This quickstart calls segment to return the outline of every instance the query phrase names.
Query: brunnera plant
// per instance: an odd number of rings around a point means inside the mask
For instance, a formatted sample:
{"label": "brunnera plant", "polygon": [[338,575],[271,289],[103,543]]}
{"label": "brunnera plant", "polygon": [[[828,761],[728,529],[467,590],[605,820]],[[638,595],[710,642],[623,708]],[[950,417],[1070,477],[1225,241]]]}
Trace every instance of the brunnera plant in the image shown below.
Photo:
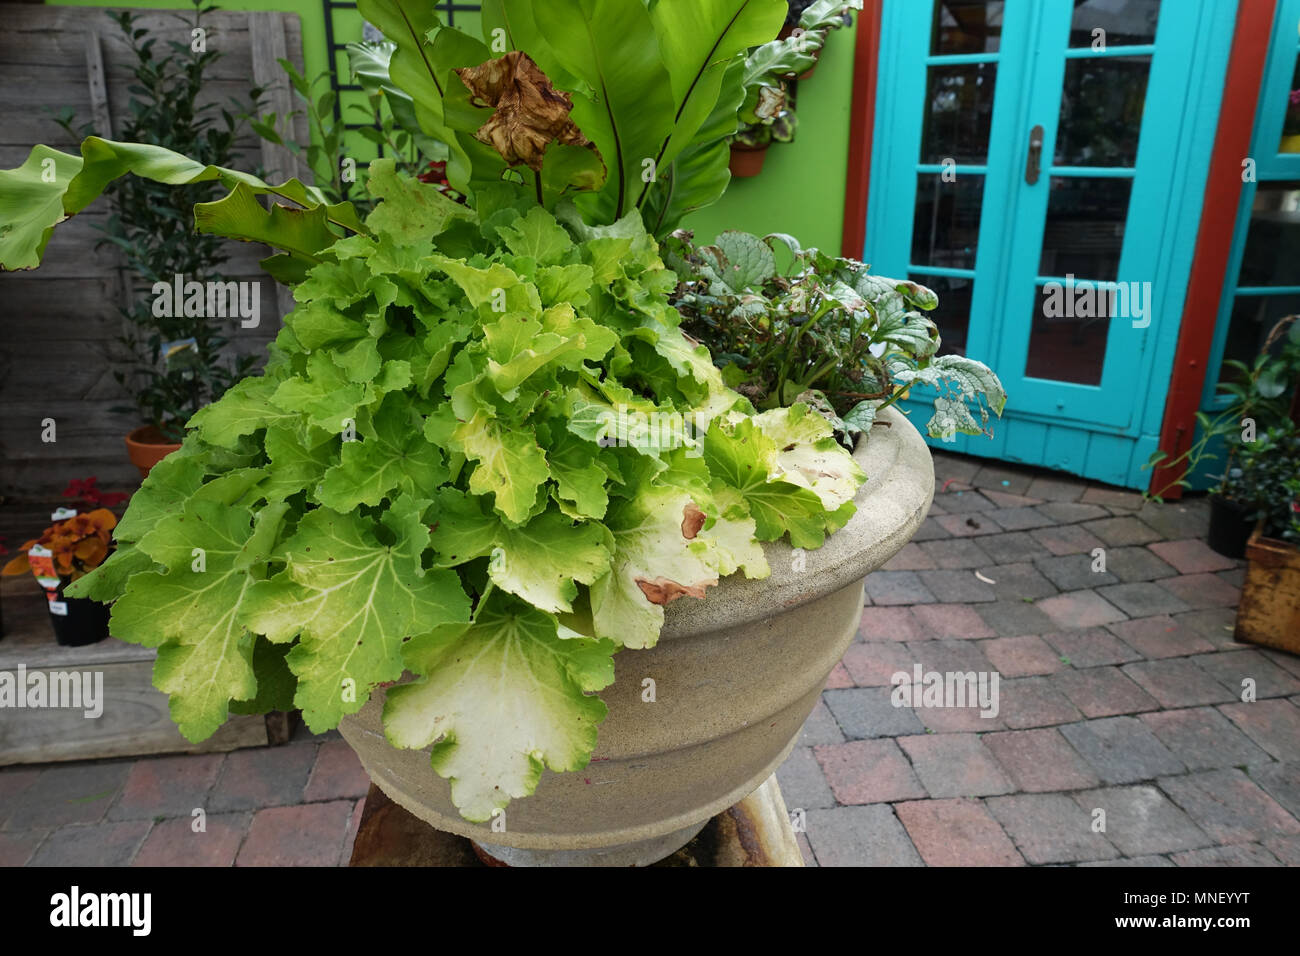
{"label": "brunnera plant", "polygon": [[[808,401],[828,418],[847,445],[871,427],[879,410],[894,404],[916,386],[932,388],[934,412],[926,427],[931,438],[989,434],[990,414],[1001,416],[1007,393],[993,370],[973,359],[954,354],[941,355],[939,330],[924,313],[937,307],[936,293],[916,282],[875,276],[863,262],[803,247],[790,235],[774,234],[761,238],[739,231],[722,232],[714,244],[695,246],[691,233],[679,230],[664,242],[664,253],[681,282],[670,298],[683,317],[683,329],[707,347],[724,370],[724,379],[764,409]],[[785,268],[778,267],[777,251],[790,261]]]}
{"label": "brunnera plant", "polygon": [[[543,769],[577,770],[589,760],[605,707],[596,694],[613,680],[613,653],[653,646],[671,600],[702,596],[726,574],[768,575],[762,543],[787,537],[795,547],[815,548],[850,519],[863,474],[822,416],[802,403],[760,412],[726,384],[707,351],[683,334],[668,297],[677,284],[630,194],[628,171],[598,168],[624,144],[675,136],[672,126],[634,133],[638,115],[619,104],[582,127],[576,91],[570,100],[522,50],[484,59],[481,43],[452,56],[459,39],[429,29],[397,41],[391,73],[419,109],[443,108],[474,136],[454,138],[462,154],[495,155],[495,176],[458,181],[468,207],[429,185],[398,175],[390,159],[371,164],[368,188],[378,205],[365,217],[295,180],[277,185],[154,147],[87,139],[76,157],[38,145],[21,168],[0,173],[0,265],[34,268],[54,227],[127,172],[172,185],[217,180],[231,192],[194,210],[198,229],[279,248],[263,265],[294,288],[295,301],[265,368],[192,417],[182,448],[153,469],[116,528],[114,556],[76,584],[75,594],[113,603],[112,634],[159,650],[154,677],[183,733],[199,741],[234,713],[300,707],[310,728],[323,731],[362,707],[377,686],[412,678],[387,691],[383,722],[395,746],[432,749],[432,768],[451,781],[453,801],[474,822],[535,789]],[[650,73],[663,69],[661,43],[696,49],[703,29],[713,38],[695,62],[696,84],[720,86],[735,24],[777,32],[784,4],[757,0],[552,3],[551,32],[587,13],[601,43],[628,52],[627,27],[610,9],[668,24],[638,39]],[[588,45],[554,61],[576,90],[606,90],[636,80],[631,63],[598,59]],[[428,8],[391,2],[369,6],[425,16]],[[528,14],[528,4],[495,3],[496,13]],[[260,205],[266,193],[294,205]]]}

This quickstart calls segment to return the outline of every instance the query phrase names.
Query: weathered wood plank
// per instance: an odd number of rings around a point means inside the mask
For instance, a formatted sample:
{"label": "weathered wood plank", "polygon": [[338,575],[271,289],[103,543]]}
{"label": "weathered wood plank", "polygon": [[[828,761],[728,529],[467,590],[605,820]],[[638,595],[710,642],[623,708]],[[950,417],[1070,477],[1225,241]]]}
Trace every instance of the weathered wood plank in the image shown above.
{"label": "weathered wood plank", "polygon": [[268,741],[264,718],[257,716],[234,716],[209,739],[194,745],[183,737],[169,717],[167,696],[152,687],[152,661],[75,667],[83,674],[102,674],[102,714],[89,720],[82,709],[6,709],[4,722],[0,722],[0,766],[153,754],[223,752],[245,747],[264,746]]}
{"label": "weathered wood plank", "polygon": [[[98,245],[108,205],[102,199],[54,231],[41,269],[0,275],[0,335],[8,345],[0,354],[0,397],[8,414],[0,418],[0,494],[27,496],[60,490],[70,477],[98,474],[102,485],[118,481],[133,485],[139,477],[127,460],[121,438],[138,423],[134,412],[113,412],[110,408],[130,405],[112,373],[121,362],[117,256],[110,245]],[[0,169],[20,165],[38,141],[73,152],[78,144],[54,122],[50,113],[66,106],[106,133],[126,114],[135,58],[124,35],[102,9],[5,5],[0,42]],[[208,74],[201,101],[227,106],[231,98],[243,98],[259,82],[275,89],[277,113],[293,110],[279,66],[266,57],[284,56],[301,66],[301,25],[293,14],[260,13],[251,18],[247,12],[219,11],[204,18],[208,48],[223,53]],[[260,281],[261,327],[245,330],[232,320],[230,352],[260,356],[281,325],[275,285],[256,263],[270,253],[263,245],[224,243],[229,259],[220,269],[229,279]],[[137,11],[137,25],[159,38],[154,49],[163,53],[171,41],[189,44],[191,20],[175,11]],[[233,165],[250,170],[263,163],[262,140],[246,128],[237,141],[242,155]],[[58,421],[58,443],[40,442],[40,420],[49,417]],[[299,140],[306,139],[305,118],[297,119]]]}

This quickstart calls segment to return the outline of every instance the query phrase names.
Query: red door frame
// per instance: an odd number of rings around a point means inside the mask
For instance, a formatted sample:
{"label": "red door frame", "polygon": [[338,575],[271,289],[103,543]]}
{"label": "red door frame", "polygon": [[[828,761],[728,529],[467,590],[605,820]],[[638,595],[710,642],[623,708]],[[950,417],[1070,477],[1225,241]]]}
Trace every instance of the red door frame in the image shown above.
{"label": "red door frame", "polygon": [[[1276,0],[1240,0],[1212,159],[1202,207],[1202,216],[1164,416],[1159,447],[1175,460],[1192,442],[1208,367],[1241,196],[1243,162],[1248,156],[1275,13]],[[1155,468],[1149,488],[1153,493],[1180,476],[1171,468]],[[1181,498],[1182,488],[1175,485],[1165,497]]]}
{"label": "red door frame", "polygon": [[881,28],[883,0],[865,0],[863,9],[859,15],[856,36],[851,106],[850,136],[847,162],[846,191],[842,235],[841,255],[859,259],[864,249],[877,86],[877,73]]}
{"label": "red door frame", "polygon": [[[1249,156],[1254,121],[1275,13],[1276,0],[1240,0],[1207,185],[1203,199],[1201,221],[1158,446],[1175,458],[1187,449],[1195,430],[1195,419],[1204,386],[1242,188],[1242,161]],[[883,0],[866,0],[857,29],[844,216],[842,227],[842,255],[859,256],[864,248],[877,87],[877,74]],[[1159,468],[1154,470],[1150,487],[1153,492],[1176,477]],[[1181,488],[1173,488],[1165,497],[1180,498]]]}

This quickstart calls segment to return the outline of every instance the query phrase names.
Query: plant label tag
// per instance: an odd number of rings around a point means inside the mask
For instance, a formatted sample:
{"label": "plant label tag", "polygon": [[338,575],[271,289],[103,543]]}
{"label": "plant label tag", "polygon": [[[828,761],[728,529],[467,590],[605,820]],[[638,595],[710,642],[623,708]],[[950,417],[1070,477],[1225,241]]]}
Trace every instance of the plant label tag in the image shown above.
{"label": "plant label tag", "polygon": [[28,558],[29,564],[40,586],[47,590],[56,589],[61,583],[54,566],[52,551],[40,545],[33,545],[28,552]]}
{"label": "plant label tag", "polygon": [[76,516],[77,510],[70,508],[62,507],[55,510],[51,515],[51,520],[58,521],[68,519]]}
{"label": "plant label tag", "polygon": [[66,602],[62,601],[57,601],[51,600],[49,603],[49,609],[51,614],[59,616],[68,616],[68,610]]}

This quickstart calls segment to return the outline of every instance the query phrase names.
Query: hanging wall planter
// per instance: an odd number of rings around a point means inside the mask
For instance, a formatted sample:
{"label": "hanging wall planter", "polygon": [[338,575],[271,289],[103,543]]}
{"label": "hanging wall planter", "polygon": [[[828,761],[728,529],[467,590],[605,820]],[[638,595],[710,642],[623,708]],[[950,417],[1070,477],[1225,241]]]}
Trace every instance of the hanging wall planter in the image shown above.
{"label": "hanging wall planter", "polygon": [[732,143],[730,147],[730,157],[729,168],[732,176],[738,178],[751,178],[759,175],[763,167],[769,144],[758,146],[747,146],[736,143]]}
{"label": "hanging wall planter", "polygon": [[660,641],[654,648],[616,657],[616,681],[601,694],[609,709],[591,763],[581,772],[544,774],[533,797],[510,804],[501,819],[505,829],[468,823],[452,805],[449,782],[430,771],[430,750],[402,750],[389,745],[381,723],[385,692],[377,692],[359,713],[344,718],[339,728],[374,782],[393,800],[432,826],[485,843],[492,854],[516,864],[627,865],[651,863],[683,846],[709,819],[755,790],[788,756],[831,671],[854,638],[861,614],[863,578],[902,548],[925,517],[933,492],[933,466],[928,448],[904,415],[888,408],[867,442],[859,442],[855,457],[870,478],[856,496],[857,514],[818,551],[798,552],[782,541],[763,546],[773,573],[765,581],[726,577],[703,601],[680,600],[669,605]]}

